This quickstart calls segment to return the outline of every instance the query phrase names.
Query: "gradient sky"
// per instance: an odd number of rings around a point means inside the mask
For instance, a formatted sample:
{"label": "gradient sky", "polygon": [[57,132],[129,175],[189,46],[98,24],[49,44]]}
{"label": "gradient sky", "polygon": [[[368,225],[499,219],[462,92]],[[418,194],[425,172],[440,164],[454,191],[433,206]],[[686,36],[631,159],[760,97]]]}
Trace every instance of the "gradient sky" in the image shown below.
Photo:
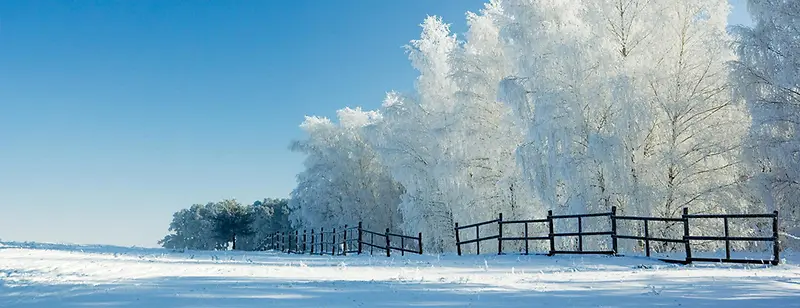
{"label": "gradient sky", "polygon": [[[298,127],[304,115],[334,116],[334,111],[347,105],[375,109],[389,90],[410,91],[415,75],[401,47],[419,36],[419,25],[426,15],[442,15],[456,33],[464,32],[464,12],[480,9],[484,0],[310,1],[78,1],[0,0],[0,239],[7,240],[154,246],[166,233],[172,213],[189,205],[234,197],[246,204],[265,197],[286,197],[295,185],[295,175],[302,170],[302,156],[286,149],[291,140],[303,137]],[[734,8],[730,23],[749,23],[741,0],[731,0]]]}

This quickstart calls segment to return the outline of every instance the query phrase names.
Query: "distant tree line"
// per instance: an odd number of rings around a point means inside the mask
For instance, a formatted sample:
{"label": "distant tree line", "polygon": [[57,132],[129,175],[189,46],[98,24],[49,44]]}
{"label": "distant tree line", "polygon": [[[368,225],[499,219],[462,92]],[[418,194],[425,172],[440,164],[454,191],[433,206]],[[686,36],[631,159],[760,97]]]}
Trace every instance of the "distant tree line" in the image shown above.
{"label": "distant tree line", "polygon": [[265,240],[269,234],[290,229],[288,199],[264,199],[245,206],[233,199],[227,199],[216,202],[210,202],[204,205],[196,203],[187,209],[183,209],[173,214],[173,219],[169,227],[170,233],[158,242],[162,247],[171,249],[214,250],[262,250],[265,246]]}

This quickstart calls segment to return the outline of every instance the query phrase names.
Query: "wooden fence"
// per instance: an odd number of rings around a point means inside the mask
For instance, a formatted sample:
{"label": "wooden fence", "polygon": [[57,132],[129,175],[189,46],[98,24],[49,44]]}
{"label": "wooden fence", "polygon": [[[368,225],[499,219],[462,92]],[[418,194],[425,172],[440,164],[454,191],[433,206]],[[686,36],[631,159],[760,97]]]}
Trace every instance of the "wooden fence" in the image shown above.
{"label": "wooden fence", "polygon": [[[748,263],[757,263],[755,264],[770,263],[776,266],[779,262],[779,257],[780,249],[779,244],[778,211],[768,214],[694,214],[690,215],[685,207],[683,211],[684,225],[684,240],[686,247],[686,262],[696,261],[713,262]],[[770,237],[738,237],[729,235],[729,220],[739,218],[768,218],[772,220],[772,231],[773,235]],[[754,241],[773,242],[773,260],[763,260],[735,259],[731,258],[731,252],[730,243],[733,241]],[[690,242],[700,240],[725,241],[726,258],[701,258],[693,257]],[[693,236],[689,234],[689,219],[723,219],[724,229],[724,236]]]}
{"label": "wooden fence", "polygon": [[[464,226],[460,226],[456,221],[455,226],[455,234],[456,238],[457,248],[458,255],[461,255],[461,245],[465,244],[476,243],[477,254],[480,254],[480,242],[489,240],[498,239],[498,247],[500,247],[500,251],[502,251],[502,241],[501,237],[502,233],[502,223],[499,228],[500,232],[498,235],[487,236],[485,237],[480,237],[480,227],[482,226],[500,222],[502,219],[502,212],[498,220],[494,220],[477,223],[472,224]],[[459,235],[461,229],[475,228],[475,239],[465,241],[461,241]]]}
{"label": "wooden fence", "polygon": [[346,225],[338,230],[334,228],[327,231],[323,228],[307,230],[288,232],[278,232],[268,237],[265,249],[298,254],[329,255],[335,256],[355,253],[360,254],[364,252],[364,246],[368,246],[370,255],[377,249],[379,253],[385,252],[387,257],[391,257],[391,250],[400,251],[402,255],[408,253],[422,254],[422,233],[418,233],[417,237],[390,232],[389,227],[382,233],[364,229],[360,221],[356,227],[350,227]]}
{"label": "wooden fence", "polygon": [[[688,264],[694,261],[705,262],[719,262],[765,264],[779,265],[778,218],[778,211],[768,214],[689,214],[688,209],[684,208],[681,218],[644,217],[634,216],[616,216],[616,207],[612,207],[611,212],[601,213],[562,215],[553,215],[552,211],[548,211],[546,218],[542,219],[504,221],[501,212],[497,219],[461,226],[455,222],[455,234],[457,251],[458,255],[462,255],[462,245],[475,244],[475,251],[479,255],[481,242],[492,241],[496,240],[498,254],[503,254],[503,243],[509,241],[524,241],[524,253],[529,254],[529,241],[549,241],[549,250],[545,255],[566,254],[601,254],[618,255],[618,240],[636,240],[644,242],[644,250],[647,257],[651,257],[651,242],[661,242],[681,244],[685,247],[685,259],[663,258],[659,259],[667,262]],[[729,220],[741,218],[760,218],[772,220],[772,236],[766,237],[751,237],[731,236],[729,230]],[[735,241],[754,241],[771,242],[773,249],[771,260],[763,259],[736,259],[731,257],[731,251],[730,243]],[[694,219],[722,219],[724,227],[724,236],[699,236],[690,234],[690,222]],[[725,258],[701,258],[692,256],[692,241],[725,241]],[[652,236],[649,231],[651,222],[666,222],[681,225],[683,233],[680,238],[665,238]],[[602,236],[611,240],[611,250],[584,250],[584,238],[589,236]],[[631,221],[643,223],[644,231],[643,236],[628,234],[620,234],[618,228],[618,221]],[[609,218],[610,230],[594,231],[584,231],[583,224],[585,218]],[[555,232],[554,221],[576,219],[577,225],[575,232]],[[577,244],[574,250],[556,250],[556,239],[560,237],[577,237]],[[528,227],[532,224],[547,224],[547,234],[531,234]],[[524,225],[522,234],[505,235],[503,226]],[[467,240],[461,240],[464,231],[475,228],[475,238]],[[481,228],[497,228],[497,235],[481,235]]]}
{"label": "wooden fence", "polygon": [[[549,255],[562,254],[615,254],[617,248],[612,244],[612,250],[606,250],[602,251],[596,250],[583,250],[583,239],[587,236],[613,236],[616,232],[616,226],[613,218],[616,212],[616,208],[612,208],[612,212],[606,213],[580,214],[570,215],[553,215],[552,211],[548,211],[548,225],[550,241],[550,250]],[[612,230],[608,231],[603,231],[587,232],[583,231],[583,219],[592,217],[608,217],[612,222]],[[554,221],[559,220],[560,219],[577,219],[577,232],[555,233],[554,228]],[[578,237],[578,245],[576,250],[555,250],[555,239],[558,237]]]}
{"label": "wooden fence", "polygon": [[[682,218],[643,217],[626,216],[614,216],[614,225],[616,225],[617,221],[631,221],[643,223],[643,236],[621,234],[615,233],[612,238],[615,242],[619,239],[639,240],[644,242],[644,250],[647,257],[651,257],[651,241],[673,243],[686,244],[686,240],[682,238],[663,238],[655,237],[650,234],[649,227],[651,222],[674,222],[682,224],[681,228],[686,232],[688,232],[686,221],[686,219]],[[683,260],[666,258],[659,258],[663,261],[673,263],[690,263],[688,258]],[[614,247],[615,251],[617,247],[615,243]]]}

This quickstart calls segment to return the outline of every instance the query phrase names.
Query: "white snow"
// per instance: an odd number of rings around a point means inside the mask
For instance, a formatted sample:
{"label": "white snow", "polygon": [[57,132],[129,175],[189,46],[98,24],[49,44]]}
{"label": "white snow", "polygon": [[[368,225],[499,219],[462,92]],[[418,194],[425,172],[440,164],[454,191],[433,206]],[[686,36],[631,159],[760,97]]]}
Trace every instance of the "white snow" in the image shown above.
{"label": "white snow", "polygon": [[792,257],[780,266],[701,264],[687,266],[667,264],[646,258],[594,256],[418,256],[392,257],[363,255],[341,257],[296,255],[268,252],[171,252],[167,250],[97,246],[19,243],[0,244],[0,307],[361,307],[642,307],[646,306],[693,307],[800,307],[800,268]]}

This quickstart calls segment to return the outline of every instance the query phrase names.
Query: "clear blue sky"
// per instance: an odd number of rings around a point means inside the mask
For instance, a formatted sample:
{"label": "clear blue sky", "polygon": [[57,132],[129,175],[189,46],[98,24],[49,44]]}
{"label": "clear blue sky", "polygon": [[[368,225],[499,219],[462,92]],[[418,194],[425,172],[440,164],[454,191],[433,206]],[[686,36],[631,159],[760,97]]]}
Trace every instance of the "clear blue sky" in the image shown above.
{"label": "clear blue sky", "polygon": [[[459,33],[464,31],[464,11],[480,9],[484,0],[310,1],[76,1],[0,0],[0,239],[151,246],[166,233],[172,212],[194,204],[234,197],[245,203],[266,197],[286,197],[295,185],[295,175],[302,170],[302,156],[287,150],[290,140],[303,137],[298,127],[304,115],[334,116],[334,111],[345,106],[378,107],[386,91],[411,89],[415,75],[401,46],[420,35],[418,26],[427,15],[442,15]],[[736,0],[733,22],[742,22],[747,16]]]}

